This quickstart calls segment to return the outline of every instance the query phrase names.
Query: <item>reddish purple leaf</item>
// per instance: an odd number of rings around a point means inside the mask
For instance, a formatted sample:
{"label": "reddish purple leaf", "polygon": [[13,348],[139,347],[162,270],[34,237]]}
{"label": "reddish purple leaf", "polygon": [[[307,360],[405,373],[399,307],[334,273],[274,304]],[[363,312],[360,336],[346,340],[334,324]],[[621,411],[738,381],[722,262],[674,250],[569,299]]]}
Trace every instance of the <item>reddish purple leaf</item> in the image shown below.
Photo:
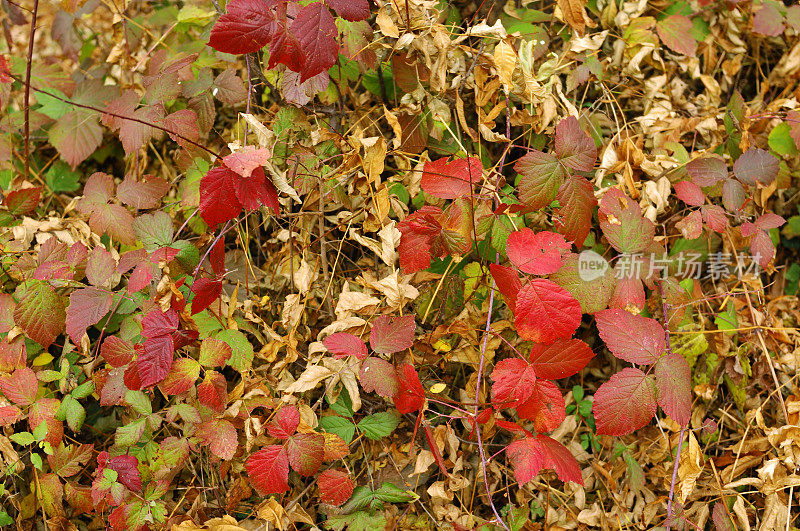
{"label": "reddish purple leaf", "polygon": [[512,263],[518,267],[523,272],[535,275],[546,275],[557,272],[562,265],[564,254],[568,252],[571,246],[562,235],[547,231],[535,233],[527,227],[509,234],[507,245],[507,254]]}
{"label": "reddish purple leaf", "polygon": [[758,262],[761,268],[767,268],[772,260],[774,259],[776,252],[774,245],[768,233],[764,231],[758,231],[752,238],[750,245],[750,249],[754,260]]}
{"label": "reddish purple leaf", "polygon": [[773,37],[782,34],[785,28],[783,18],[778,6],[777,2],[766,1],[761,4],[761,7],[756,10],[753,17],[753,32],[766,36]]}
{"label": "reddish purple leaf", "polygon": [[228,421],[223,419],[212,419],[199,424],[196,434],[204,444],[208,446],[212,454],[219,458],[227,461],[232,460],[238,447],[238,437],[236,428]]}
{"label": "reddish purple leaf", "polygon": [[[162,178],[149,175],[145,175],[141,180],[137,180],[134,176],[128,175],[122,183],[118,186],[117,193],[118,198],[124,203],[136,209],[148,209],[157,207],[170,188],[170,183]],[[184,110],[174,114],[185,112],[190,113],[194,115],[193,111]],[[196,116],[194,116],[194,123],[196,129]]]}
{"label": "reddish purple leaf", "polygon": [[424,192],[435,197],[446,199],[454,199],[471,195],[474,184],[480,181],[482,174],[482,164],[479,158],[475,157],[464,158],[457,158],[450,162],[446,157],[433,161],[426,162],[424,166],[420,184]]}
{"label": "reddish purple leaf", "polygon": [[657,405],[656,388],[654,378],[635,368],[626,368],[614,375],[597,390],[594,396],[593,410],[596,421],[598,434],[619,436],[628,434],[646,425],[656,413]]}
{"label": "reddish purple leaf", "polygon": [[550,380],[565,378],[573,375],[585,367],[594,356],[594,353],[586,343],[577,339],[559,339],[549,345],[537,344],[532,346],[529,356],[530,364],[539,378]]}
{"label": "reddish purple leaf", "polygon": [[519,290],[514,313],[516,327],[521,338],[539,343],[549,343],[561,338],[570,337],[579,326],[582,314],[580,304],[564,288],[546,279],[533,279]]}
{"label": "reddish purple leaf", "polygon": [[701,210],[703,219],[710,229],[718,233],[724,233],[724,232],[728,226],[728,222],[726,212],[722,207],[715,205],[704,205]]}
{"label": "reddish purple leaf", "polygon": [[621,309],[610,309],[594,314],[600,336],[614,355],[628,362],[639,364],[654,364],[665,350],[665,334],[662,325],[653,319],[633,314]]}
{"label": "reddish purple leaf", "polygon": [[686,360],[681,354],[671,353],[661,358],[655,366],[655,376],[658,393],[658,404],[667,415],[683,426],[687,426],[690,419],[691,409],[691,370]]}
{"label": "reddish purple leaf", "polygon": [[327,5],[334,9],[338,16],[349,21],[360,21],[368,19],[370,15],[370,9],[368,0],[325,0]]}
{"label": "reddish purple leaf", "polygon": [[608,307],[622,309],[631,312],[639,313],[644,309],[646,301],[644,287],[642,280],[638,278],[627,276],[617,280],[614,293]]}
{"label": "reddish purple leaf", "polygon": [[15,216],[29,213],[36,208],[40,200],[42,187],[30,187],[9,192],[5,197],[3,204],[8,208],[9,213]]}
{"label": "reddish purple leaf", "polygon": [[191,315],[194,315],[204,310],[220,297],[222,290],[222,282],[205,278],[200,278],[193,281],[191,290],[195,295],[192,301],[192,306]]}
{"label": "reddish purple leaf", "polygon": [[755,222],[755,226],[762,230],[766,230],[765,231],[783,226],[787,222],[784,218],[776,214],[768,212],[759,217]]}
{"label": "reddish purple leaf", "polygon": [[268,163],[271,157],[271,150],[264,148],[256,148],[253,146],[246,146],[240,150],[222,158],[222,163],[242,178],[249,178],[257,168],[262,167]]}
{"label": "reddish purple leaf", "polygon": [[137,357],[137,367],[142,387],[150,387],[162,381],[168,374],[173,362],[174,346],[173,340],[171,336],[157,336],[155,337],[149,337],[145,342]]}
{"label": "reddish purple leaf", "polygon": [[378,317],[374,322],[370,334],[370,345],[373,351],[383,354],[392,354],[412,347],[414,341],[415,323],[414,315],[398,316],[388,316],[384,315]]}
{"label": "reddish purple leaf", "polygon": [[147,313],[142,320],[142,336],[148,338],[169,335],[178,329],[179,319],[178,315],[174,310],[170,309],[166,312],[156,309]]}
{"label": "reddish purple leaf", "polygon": [[779,160],[767,150],[751,147],[737,159],[734,165],[733,170],[736,177],[744,184],[755,186],[757,182],[762,184],[767,185],[774,181],[778,174],[779,170]]}
{"label": "reddish purple leaf", "polygon": [[368,357],[368,349],[362,340],[355,335],[343,332],[339,332],[328,336],[323,342],[326,348],[337,358],[344,358],[350,356],[354,356],[362,361]]}
{"label": "reddish purple leaf", "polygon": [[713,156],[696,158],[689,162],[686,167],[688,173],[694,183],[701,187],[709,187],[714,185],[719,181],[727,179],[728,175],[727,163],[721,157]]}
{"label": "reddish purple leaf", "polygon": [[322,2],[316,2],[303,7],[290,27],[290,31],[299,41],[305,57],[305,61],[301,73],[301,82],[327,70],[335,64],[338,54],[337,32],[334,19],[327,7]]}
{"label": "reddish purple leaf", "polygon": [[722,198],[723,204],[727,210],[734,212],[738,211],[743,206],[746,199],[746,194],[742,185],[739,181],[732,179],[728,179],[723,183]]}
{"label": "reddish purple leaf", "polygon": [[206,370],[204,380],[197,386],[197,396],[200,403],[218,413],[222,413],[225,409],[227,402],[227,385],[225,376],[213,370]]}
{"label": "reddish purple leaf", "polygon": [[212,28],[208,45],[219,51],[234,54],[244,54],[258,51],[270,42],[275,24],[275,17],[273,11],[274,2],[261,0],[231,0],[227,5],[227,12],[219,18]]}

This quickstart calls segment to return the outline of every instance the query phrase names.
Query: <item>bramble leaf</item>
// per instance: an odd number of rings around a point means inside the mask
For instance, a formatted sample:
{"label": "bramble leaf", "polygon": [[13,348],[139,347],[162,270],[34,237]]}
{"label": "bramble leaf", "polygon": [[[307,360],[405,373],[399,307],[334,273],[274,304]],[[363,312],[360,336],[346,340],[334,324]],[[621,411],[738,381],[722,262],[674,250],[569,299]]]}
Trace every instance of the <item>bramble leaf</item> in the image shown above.
{"label": "bramble leaf", "polygon": [[719,181],[727,179],[728,175],[727,165],[723,159],[717,156],[709,156],[707,157],[701,157],[694,159],[687,164],[686,169],[693,182],[700,187],[707,187],[715,185]]}
{"label": "bramble leaf", "polygon": [[232,347],[225,342],[216,338],[207,338],[202,341],[198,360],[201,365],[205,367],[223,367],[232,354]]}
{"label": "bramble leaf", "polygon": [[324,456],[324,447],[325,439],[322,434],[313,432],[307,433],[297,433],[290,438],[287,444],[286,448],[289,461],[293,469],[303,476],[311,476],[315,474],[323,462]]}
{"label": "bramble leaf", "polygon": [[497,409],[513,408],[529,399],[533,394],[537,376],[533,367],[524,360],[517,358],[508,358],[497,362],[490,377],[494,382],[491,389],[493,406]]}
{"label": "bramble leaf", "polygon": [[626,368],[611,377],[607,382],[603,383],[594,395],[593,412],[596,420],[597,434],[620,436],[630,433],[646,425],[655,415],[657,407],[656,387],[654,378],[635,368]]}
{"label": "bramble leaf", "polygon": [[370,334],[370,345],[375,352],[383,354],[392,354],[412,347],[414,339],[414,334],[416,326],[414,315],[398,316],[393,316],[381,315],[374,322]]}
{"label": "bramble leaf", "polygon": [[516,271],[511,268],[492,263],[490,266],[491,273],[497,288],[503,296],[506,302],[507,306],[513,310],[516,306],[517,296],[523,284]]}
{"label": "bramble leaf", "polygon": [[433,161],[426,162],[424,166],[420,185],[425,193],[443,199],[455,199],[461,197],[469,196],[472,191],[474,184],[480,181],[482,174],[482,164],[478,157],[457,158],[450,162],[446,157]]}
{"label": "bramble leaf", "polygon": [[639,364],[653,364],[659,359],[665,348],[665,335],[664,330],[660,323],[654,320],[619,309],[610,309],[594,314],[600,336],[615,356],[629,362]]}
{"label": "bramble leaf", "polygon": [[736,160],[733,169],[734,173],[738,180],[747,185],[754,186],[758,183],[767,185],[773,182],[777,177],[779,170],[779,160],[767,150],[751,147]]}
{"label": "bramble leaf", "polygon": [[537,210],[550,205],[567,177],[567,173],[563,166],[554,155],[535,150],[531,150],[518,160],[513,169],[521,175],[518,186],[519,198],[521,202]]}
{"label": "bramble leaf", "polygon": [[296,431],[301,419],[299,409],[295,406],[283,406],[276,415],[274,420],[267,427],[270,436],[285,440],[291,437]]}
{"label": "bramble leaf", "polygon": [[330,469],[321,473],[317,480],[319,487],[320,497],[323,502],[331,505],[338,506],[342,504],[352,496],[354,488],[353,481],[346,472]]}
{"label": "bramble leaf", "polygon": [[373,391],[386,398],[393,398],[397,393],[399,389],[399,384],[396,371],[393,365],[385,360],[373,356],[367,358],[363,363],[359,375],[359,381],[364,391],[369,392]]}
{"label": "bramble leaf", "polygon": [[550,380],[565,378],[575,374],[586,366],[595,354],[586,343],[577,339],[559,339],[548,345],[536,344],[532,346],[529,356],[530,365],[538,377]]}
{"label": "bramble leaf", "polygon": [[361,339],[352,334],[341,332],[329,335],[323,342],[326,348],[333,354],[335,358],[343,358],[349,356],[354,356],[359,359],[363,360],[367,358],[368,354],[368,349]]}
{"label": "bramble leaf", "polygon": [[88,327],[97,324],[109,311],[113,304],[113,294],[108,291],[93,287],[77,289],[70,294],[65,323],[67,333],[74,344],[79,345]]}
{"label": "bramble leaf", "polygon": [[618,189],[612,188],[605,193],[600,202],[600,227],[611,245],[618,251],[624,253],[636,253],[644,250],[653,242],[654,226],[650,220],[642,216],[639,204]]}
{"label": "bramble leaf", "polygon": [[672,14],[657,22],[656,25],[656,30],[663,43],[673,51],[682,54],[689,56],[694,56],[696,51],[696,42],[692,32],[693,27],[690,19],[684,15],[678,14]]}
{"label": "bramble leaf", "polygon": [[299,41],[305,60],[301,70],[301,82],[327,70],[335,64],[338,54],[337,32],[334,19],[327,7],[320,2],[309,4],[302,8],[291,25],[290,30],[291,34]]}
{"label": "bramble leaf", "polygon": [[22,367],[15,370],[10,374],[0,374],[0,393],[13,403],[19,406],[27,406],[33,404],[36,400],[36,396],[38,389],[38,381],[36,375],[33,370],[27,367]]}
{"label": "bramble leaf", "polygon": [[262,495],[275,494],[286,492],[289,488],[288,481],[289,461],[286,449],[281,445],[270,445],[252,454],[245,463],[245,468],[253,486]]}
{"label": "bramble leaf", "polygon": [[570,116],[558,122],[555,132],[555,150],[560,162],[572,169],[587,172],[592,170],[597,157],[597,149],[592,139],[581,128],[576,117]]}
{"label": "bramble leaf", "polygon": [[571,176],[564,181],[558,190],[556,198],[561,206],[555,210],[554,222],[559,231],[569,240],[573,242],[577,248],[581,248],[590,230],[593,210],[597,203],[594,193],[594,187],[585,177]]}
{"label": "bramble leaf", "polygon": [[698,185],[690,181],[680,181],[674,185],[675,192],[679,199],[685,203],[692,206],[700,206],[704,204],[705,200],[705,196]]}
{"label": "bramble leaf", "polygon": [[399,388],[397,393],[394,397],[394,405],[401,414],[410,413],[422,409],[425,404],[425,393],[416,370],[409,364],[403,364],[398,369]]}
{"label": "bramble leaf", "polygon": [[557,272],[562,265],[564,254],[570,249],[571,245],[567,243],[563,236],[549,231],[543,231],[535,233],[527,227],[511,233],[508,238],[507,247],[507,254],[512,263],[518,267],[523,272],[535,275],[546,275]]}
{"label": "bramble leaf", "polygon": [[785,28],[782,15],[776,2],[767,1],[762,3],[760,8],[755,11],[753,18],[753,32],[758,33],[765,36],[774,37],[779,35],[783,32]]}
{"label": "bramble leaf", "polygon": [[208,45],[218,51],[234,54],[243,54],[256,52],[268,44],[275,29],[275,16],[273,10],[277,2],[257,0],[232,0],[226,6],[227,12],[219,18],[212,28]]}
{"label": "bramble leaf", "polygon": [[65,330],[67,299],[59,294],[47,283],[38,281],[31,281],[26,287],[24,295],[14,310],[14,322],[22,328],[26,335],[45,348],[49,347],[60,333]]}
{"label": "bramble leaf", "polygon": [[685,358],[677,353],[671,353],[661,358],[655,366],[655,376],[658,393],[658,403],[664,412],[682,426],[687,426],[690,419],[691,409],[691,370]]}
{"label": "bramble leaf", "polygon": [[516,407],[517,412],[520,417],[533,421],[536,432],[551,432],[560,426],[566,415],[563,395],[554,382],[542,379],[538,379],[533,387],[533,391],[530,398]]}
{"label": "bramble leaf", "polygon": [[515,312],[515,322],[519,335],[524,339],[540,343],[549,343],[557,339],[571,336],[579,326],[581,318],[581,308],[579,303],[562,287],[549,280],[539,278],[531,280],[518,291]]}

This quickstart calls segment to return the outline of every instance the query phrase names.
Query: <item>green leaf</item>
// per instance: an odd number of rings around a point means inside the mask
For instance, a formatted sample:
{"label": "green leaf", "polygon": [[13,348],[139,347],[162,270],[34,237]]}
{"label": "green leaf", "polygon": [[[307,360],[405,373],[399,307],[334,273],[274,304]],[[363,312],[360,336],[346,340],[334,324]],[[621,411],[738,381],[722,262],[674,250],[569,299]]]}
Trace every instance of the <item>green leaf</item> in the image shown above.
{"label": "green leaf", "polygon": [[84,407],[74,398],[70,395],[66,395],[63,400],[60,409],[63,409],[66,422],[69,427],[75,432],[79,431],[85,419],[86,415]]}
{"label": "green leaf", "polygon": [[328,400],[332,410],[338,414],[344,417],[352,418],[354,414],[352,406],[352,401],[348,393],[340,393],[335,403],[331,403],[329,399]]}
{"label": "green leaf", "polygon": [[151,401],[148,396],[141,391],[134,391],[128,390],[125,394],[125,401],[137,412],[142,415],[149,415],[153,413]]}
{"label": "green leaf", "polygon": [[355,433],[356,426],[349,420],[345,418],[336,416],[327,416],[319,419],[319,426],[328,433],[333,433],[339,436],[348,444],[352,441]]}
{"label": "green leaf", "polygon": [[140,418],[131,422],[124,426],[117,428],[115,436],[115,445],[122,447],[128,447],[137,443],[143,434],[145,429],[146,418]]}
{"label": "green leaf", "polygon": [[39,112],[50,118],[55,120],[68,113],[72,110],[72,106],[70,104],[53,97],[57,96],[64,99],[68,99],[64,93],[55,89],[49,89],[49,93],[43,92],[36,92],[36,100],[42,105],[36,110]]}
{"label": "green leaf", "polygon": [[67,163],[58,160],[49,168],[45,175],[46,182],[49,189],[54,193],[71,192],[78,190],[80,187],[80,173],[72,171]]}
{"label": "green leaf", "polygon": [[31,453],[30,455],[30,459],[32,464],[37,470],[41,471],[42,469],[42,457],[37,453]]}
{"label": "green leaf", "polygon": [[88,380],[82,384],[81,384],[74,389],[70,394],[73,398],[78,399],[85,398],[93,393],[95,389],[95,385],[93,380]]}
{"label": "green leaf", "polygon": [[391,434],[397,426],[399,422],[399,416],[393,412],[382,412],[362,419],[358,424],[358,427],[368,439],[378,440]]}
{"label": "green leaf", "polygon": [[254,356],[254,352],[253,347],[242,332],[235,330],[223,330],[216,335],[216,338],[221,340],[228,344],[232,350],[232,356],[227,360],[227,364],[237,371],[242,372],[248,371],[251,367]]}
{"label": "green leaf", "polygon": [[775,153],[782,155],[795,156],[798,152],[797,146],[794,140],[791,136],[791,128],[790,124],[786,122],[782,122],[770,131],[768,140],[769,146]]}
{"label": "green leaf", "polygon": [[8,436],[12,441],[21,446],[27,446],[32,444],[37,441],[34,436],[29,432],[18,432]]}
{"label": "green leaf", "polygon": [[325,523],[326,529],[330,529],[336,531],[340,531],[346,529],[350,531],[374,531],[380,529],[385,529],[387,525],[386,517],[381,513],[371,514],[364,511],[360,511],[349,514],[337,515],[331,515]]}
{"label": "green leaf", "polygon": [[40,441],[44,440],[48,433],[48,429],[47,422],[41,422],[31,431],[36,441]]}
{"label": "green leaf", "polygon": [[13,524],[14,523],[14,519],[8,515],[5,511],[1,510],[0,511],[0,526],[9,526]]}
{"label": "green leaf", "polygon": [[732,336],[736,333],[734,330],[738,328],[738,320],[733,301],[729,301],[726,310],[719,313],[715,318],[715,324],[719,330],[725,331],[725,333]]}
{"label": "green leaf", "polygon": [[415,501],[420,498],[416,493],[407,490],[403,490],[391,483],[384,482],[381,487],[373,492],[375,498],[388,503],[410,503]]}

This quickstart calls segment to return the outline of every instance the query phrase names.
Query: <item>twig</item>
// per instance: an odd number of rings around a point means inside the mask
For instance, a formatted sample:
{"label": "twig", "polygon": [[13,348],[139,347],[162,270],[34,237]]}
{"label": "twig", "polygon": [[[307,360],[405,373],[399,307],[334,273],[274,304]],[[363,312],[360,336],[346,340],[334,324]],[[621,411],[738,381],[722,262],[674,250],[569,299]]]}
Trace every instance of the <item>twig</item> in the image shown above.
{"label": "twig", "polygon": [[30,109],[30,83],[32,68],[33,53],[38,9],[38,0],[34,0],[33,5],[29,36],[28,51],[24,87],[24,155],[25,173],[24,178],[27,179],[29,175],[29,159],[30,151],[29,147],[30,135],[30,119],[29,115]]}

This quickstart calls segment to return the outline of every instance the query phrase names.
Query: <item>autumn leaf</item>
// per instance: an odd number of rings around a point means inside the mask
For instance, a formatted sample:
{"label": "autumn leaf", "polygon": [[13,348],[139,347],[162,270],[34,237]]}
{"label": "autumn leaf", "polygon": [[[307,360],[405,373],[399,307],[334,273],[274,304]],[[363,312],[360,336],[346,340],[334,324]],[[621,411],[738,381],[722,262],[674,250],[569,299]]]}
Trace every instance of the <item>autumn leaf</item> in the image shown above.
{"label": "autumn leaf", "polygon": [[636,368],[625,368],[600,386],[594,395],[593,410],[596,421],[598,434],[619,436],[628,434],[646,425],[655,415],[657,407],[657,401],[655,379]]}
{"label": "autumn leaf", "polygon": [[289,489],[288,481],[289,461],[286,449],[281,445],[270,445],[252,454],[245,463],[245,468],[252,484],[259,493],[263,495],[284,493]]}
{"label": "autumn leaf", "polygon": [[518,160],[513,169],[521,175],[518,187],[520,201],[534,209],[541,209],[551,204],[567,176],[565,168],[554,155],[535,150],[531,150]]}
{"label": "autumn leaf", "polygon": [[375,352],[383,354],[392,354],[412,347],[414,339],[414,334],[416,326],[414,315],[398,316],[388,316],[384,315],[375,319],[370,334],[370,345]]}
{"label": "autumn leaf", "polygon": [[658,403],[665,413],[681,425],[686,426],[690,420],[691,406],[691,370],[686,360],[681,354],[671,353],[659,359],[655,367],[655,377],[658,394]]}
{"label": "autumn leaf", "polygon": [[319,486],[320,498],[323,502],[331,505],[338,506],[342,504],[352,496],[354,488],[353,481],[346,472],[338,470],[330,469],[321,473],[317,480]]}
{"label": "autumn leaf", "polygon": [[585,367],[594,356],[592,349],[583,341],[576,339],[558,339],[550,344],[536,344],[532,346],[529,355],[529,362],[538,377],[551,380],[565,378],[573,375]]}
{"label": "autumn leaf", "polygon": [[425,393],[416,370],[409,364],[403,364],[398,369],[399,388],[397,393],[394,398],[394,405],[401,414],[409,413],[420,410],[425,406]]}
{"label": "autumn leaf", "polygon": [[471,195],[474,184],[480,181],[482,174],[482,164],[478,157],[457,158],[450,162],[446,157],[433,161],[426,162],[424,166],[420,185],[425,193],[444,199],[454,199]]}
{"label": "autumn leaf", "polygon": [[540,343],[549,343],[557,339],[571,336],[575,331],[580,323],[581,317],[581,308],[579,303],[563,288],[549,280],[543,279],[533,279],[522,287],[518,292],[515,310],[515,322],[519,335],[524,339]]}
{"label": "autumn leaf", "polygon": [[497,362],[490,377],[494,382],[492,386],[492,401],[495,408],[500,409],[517,407],[521,403],[527,401],[534,393],[537,375],[533,367],[524,360],[517,358],[508,358]]}
{"label": "autumn leaf", "polygon": [[306,433],[298,433],[292,436],[288,441],[286,448],[289,461],[293,469],[303,476],[311,476],[315,474],[323,462],[324,456],[324,446],[325,440],[323,434],[312,432]]}
{"label": "autumn leaf", "polygon": [[[569,168],[580,171],[592,171],[597,157],[597,149],[592,139],[581,128],[576,117],[570,116],[558,122],[555,132],[555,151],[560,162]],[[579,0],[559,0],[559,6],[564,2],[574,5]],[[583,15],[583,7],[581,6],[580,10]]]}
{"label": "autumn leaf", "polygon": [[67,299],[56,293],[52,287],[44,282],[33,281],[27,285],[22,298],[14,310],[14,322],[20,326],[28,337],[35,341],[45,348],[49,347],[55,340],[57,336],[65,330]]}
{"label": "autumn leaf", "polygon": [[274,10],[277,2],[273,1],[266,2],[258,0],[231,0],[226,7],[227,12],[219,18],[212,28],[208,45],[219,51],[234,54],[242,54],[256,52],[268,44],[271,39],[275,26]]}
{"label": "autumn leaf", "polygon": [[522,418],[534,421],[535,432],[551,432],[560,426],[566,415],[565,408],[565,402],[562,393],[552,381],[542,379],[538,379],[533,386],[530,398],[516,406],[517,414]]}
{"label": "autumn leaf", "polygon": [[351,334],[343,332],[339,332],[330,335],[322,341],[326,348],[337,358],[342,358],[350,356],[354,356],[359,359],[363,360],[367,358],[368,354],[367,347],[361,339]]}
{"label": "autumn leaf", "polygon": [[279,410],[274,419],[267,427],[270,436],[285,440],[290,438],[295,432],[300,423],[301,418],[300,413],[296,406],[284,406]]}
{"label": "autumn leaf", "polygon": [[359,381],[364,391],[369,392],[373,391],[386,398],[393,398],[399,392],[399,384],[396,371],[393,365],[387,361],[376,357],[368,357],[363,363],[359,375]]}
{"label": "autumn leaf", "polygon": [[689,56],[694,56],[696,51],[696,42],[692,33],[692,21],[686,16],[679,14],[672,14],[657,22],[656,25],[656,30],[663,43],[673,51],[682,54]]}
{"label": "autumn leaf", "polygon": [[507,254],[512,263],[518,267],[523,272],[535,275],[548,275],[559,270],[563,262],[563,257],[569,250],[571,246],[562,235],[547,231],[535,233],[527,227],[509,234],[507,245]]}
{"label": "autumn leaf", "polygon": [[611,352],[617,357],[629,362],[639,364],[653,364],[659,359],[665,348],[665,338],[663,326],[653,319],[634,314],[620,309],[609,309],[595,314],[599,334]]}

